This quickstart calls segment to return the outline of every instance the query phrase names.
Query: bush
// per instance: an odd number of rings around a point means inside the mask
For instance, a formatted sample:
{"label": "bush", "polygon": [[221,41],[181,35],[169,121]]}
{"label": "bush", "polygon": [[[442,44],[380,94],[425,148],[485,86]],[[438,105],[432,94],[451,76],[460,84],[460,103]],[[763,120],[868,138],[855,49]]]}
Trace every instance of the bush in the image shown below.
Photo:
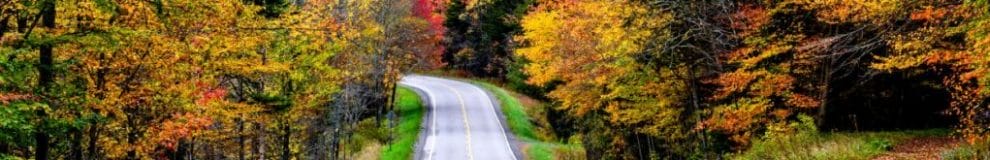
{"label": "bush", "polygon": [[876,149],[882,151],[888,151],[892,149],[893,147],[893,145],[891,141],[887,139],[877,138],[873,138],[869,140],[868,141],[866,145],[867,148],[871,148]]}
{"label": "bush", "polygon": [[947,130],[904,131],[894,132],[870,132],[848,133],[841,132],[831,133],[818,133],[816,129],[810,128],[812,123],[809,118],[800,118],[801,122],[790,123],[788,129],[777,129],[780,130],[792,130],[796,132],[768,132],[768,135],[754,142],[750,149],[738,154],[728,156],[733,159],[811,159],[815,160],[820,159],[868,159],[888,151],[892,149],[894,145],[901,141],[916,137],[943,135],[949,134]]}
{"label": "bush", "polygon": [[979,159],[990,159],[990,141],[979,143],[976,144],[964,145],[957,148],[945,151],[941,154],[943,159],[950,160],[967,160],[974,159],[972,160]]}
{"label": "bush", "polygon": [[556,83],[552,83],[542,87],[528,84],[526,81],[530,77],[521,69],[530,62],[522,57],[516,57],[515,59],[516,61],[509,64],[505,78],[506,86],[509,89],[533,98],[535,98],[543,100],[547,100],[546,93],[553,89]]}

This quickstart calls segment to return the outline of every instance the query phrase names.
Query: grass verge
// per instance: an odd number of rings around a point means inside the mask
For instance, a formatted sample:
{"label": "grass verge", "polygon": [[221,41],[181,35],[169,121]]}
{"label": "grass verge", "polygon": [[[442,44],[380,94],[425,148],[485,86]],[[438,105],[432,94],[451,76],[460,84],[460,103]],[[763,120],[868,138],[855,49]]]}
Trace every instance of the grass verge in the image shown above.
{"label": "grass verge", "polygon": [[884,153],[892,149],[894,145],[902,141],[917,137],[928,136],[946,136],[951,132],[947,130],[938,129],[934,130],[906,131],[876,132],[861,132],[849,133],[843,132],[797,135],[790,137],[784,137],[761,140],[754,142],[751,148],[744,152],[732,157],[732,159],[806,159],[812,160],[825,159],[847,159],[852,160],[869,159]]}
{"label": "grass verge", "polygon": [[959,160],[982,159],[990,159],[990,141],[980,143],[972,144],[966,144],[953,149],[948,150],[941,153],[942,159],[951,160]]}
{"label": "grass verge", "polygon": [[402,159],[411,159],[415,148],[415,143],[418,137],[424,113],[422,103],[420,97],[416,92],[409,88],[401,86],[397,88],[395,106],[398,110],[398,124],[392,133],[396,134],[395,140],[391,143],[381,148],[381,159],[389,160]]}

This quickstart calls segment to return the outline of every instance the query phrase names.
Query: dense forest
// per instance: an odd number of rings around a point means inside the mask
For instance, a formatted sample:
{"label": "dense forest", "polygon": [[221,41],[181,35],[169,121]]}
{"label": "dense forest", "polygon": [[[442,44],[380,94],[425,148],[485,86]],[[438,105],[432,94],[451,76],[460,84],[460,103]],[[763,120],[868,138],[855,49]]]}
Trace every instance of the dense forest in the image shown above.
{"label": "dense forest", "polygon": [[491,79],[512,90],[548,103],[543,113],[554,136],[577,141],[586,159],[719,159],[751,149],[756,142],[818,132],[848,132],[948,128],[966,144],[990,146],[990,0],[710,0],[186,0],[11,0],[0,2],[0,159],[353,159],[355,134],[367,128],[357,126],[366,119],[381,127],[393,127],[398,112],[395,107],[397,82],[407,73],[454,72],[461,76]]}
{"label": "dense forest", "polygon": [[465,69],[474,75],[495,77],[504,80],[512,89],[552,102],[553,128],[560,135],[580,135],[587,159],[713,159],[723,154],[747,149],[754,139],[782,137],[802,132],[918,129],[923,128],[953,128],[970,143],[986,143],[990,130],[990,109],[988,105],[990,49],[990,2],[977,0],[958,1],[866,0],[698,1],[637,0],[597,1],[568,0],[506,1],[467,1],[475,4],[452,1],[446,9],[447,31],[445,59],[449,67]]}
{"label": "dense forest", "polygon": [[0,154],[4,158],[69,159],[224,159],[336,159],[348,145],[341,141],[353,133],[353,126],[360,118],[375,117],[380,121],[388,121],[392,109],[390,103],[399,74],[414,68],[433,68],[439,66],[439,33],[436,13],[412,10],[431,10],[432,6],[403,0],[349,1],[226,0],[218,1],[186,0],[155,0],[149,1],[115,0],[18,0],[0,2],[0,118]]}

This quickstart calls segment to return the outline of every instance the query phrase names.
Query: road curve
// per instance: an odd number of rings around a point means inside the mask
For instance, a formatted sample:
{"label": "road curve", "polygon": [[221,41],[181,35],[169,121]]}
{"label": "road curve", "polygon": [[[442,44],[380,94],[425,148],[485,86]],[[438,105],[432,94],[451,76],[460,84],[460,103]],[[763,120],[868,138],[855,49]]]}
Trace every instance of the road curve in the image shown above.
{"label": "road curve", "polygon": [[428,113],[423,123],[419,140],[417,141],[415,159],[436,160],[517,160],[519,153],[514,145],[514,139],[502,119],[498,107],[488,93],[479,87],[465,82],[435,77],[418,75],[407,75],[399,83],[417,90],[428,107]]}

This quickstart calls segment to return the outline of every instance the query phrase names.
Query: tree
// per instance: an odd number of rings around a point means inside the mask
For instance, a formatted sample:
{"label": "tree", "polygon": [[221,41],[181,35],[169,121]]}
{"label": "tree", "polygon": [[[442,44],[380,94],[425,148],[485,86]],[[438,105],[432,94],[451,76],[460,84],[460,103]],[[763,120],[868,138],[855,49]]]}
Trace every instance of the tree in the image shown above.
{"label": "tree", "polygon": [[[342,129],[356,121],[331,121],[340,113],[349,113],[352,119],[364,118],[384,109],[363,108],[373,103],[336,103],[346,81],[356,79],[375,85],[375,90],[362,89],[354,93],[373,93],[374,104],[388,104],[387,89],[393,88],[399,74],[420,60],[423,67],[435,64],[429,54],[418,55],[398,48],[416,48],[415,52],[436,53],[436,36],[430,25],[419,19],[400,20],[410,14],[411,1],[381,1],[340,4],[360,9],[336,13],[338,6],[329,1],[246,1],[234,0],[206,2],[184,0],[172,1],[26,1],[0,2],[0,57],[0,100],[4,117],[1,138],[11,140],[0,143],[2,156],[66,159],[215,159],[228,157],[265,159],[272,158],[338,159],[343,157],[309,153],[327,153],[322,140],[348,136],[352,130]],[[341,22],[338,16],[358,15],[363,17]],[[378,73],[378,79],[364,79],[366,73]],[[384,17],[367,16],[365,11],[375,11]],[[351,66],[353,61],[376,66]],[[328,131],[342,131],[332,137],[326,137]],[[370,59],[360,59],[359,54],[375,55]],[[70,153],[66,155],[53,155],[44,153]],[[37,138],[37,142],[20,140]],[[403,41],[424,43],[398,43]]]}
{"label": "tree", "polygon": [[532,2],[528,0],[467,1],[452,0],[446,8],[444,26],[448,28],[444,42],[445,49],[444,58],[451,68],[465,70],[477,76],[492,77],[503,77],[507,73],[508,65],[514,62],[510,54],[513,47],[512,36],[521,30],[518,20],[525,14]]}
{"label": "tree", "polygon": [[913,17],[937,19],[941,16],[974,14],[964,24],[955,27],[967,36],[965,46],[966,50],[940,51],[935,51],[925,58],[925,63],[945,63],[952,64],[951,69],[958,72],[951,77],[947,77],[945,82],[953,91],[952,112],[959,116],[959,131],[964,134],[969,143],[975,143],[986,142],[990,137],[990,129],[986,129],[990,118],[986,113],[990,112],[990,106],[987,105],[990,82],[990,74],[988,74],[988,65],[990,61],[987,57],[987,53],[990,53],[990,37],[990,30],[985,26],[990,26],[990,14],[986,11],[990,10],[990,4],[986,1],[967,1],[963,5],[962,13],[956,13],[937,10],[931,10],[911,16]]}
{"label": "tree", "polygon": [[[966,132],[983,133],[971,126],[979,126],[984,118],[978,116],[986,98],[981,94],[984,61],[974,57],[982,42],[981,17],[983,9],[975,2],[949,1],[918,2],[908,1],[794,1],[772,2],[682,1],[613,2],[624,8],[643,8],[631,13],[624,9],[582,9],[595,3],[583,1],[541,1],[538,8],[528,13],[522,20],[523,32],[517,39],[522,43],[516,53],[529,63],[523,67],[530,84],[543,85],[561,84],[547,94],[560,108],[579,118],[589,155],[605,155],[611,158],[641,158],[653,153],[621,153],[630,150],[653,152],[649,144],[627,143],[645,136],[676,144],[665,150],[675,153],[669,157],[680,158],[690,156],[715,157],[720,152],[746,149],[750,140],[816,130],[852,130],[944,126],[950,117],[940,114],[948,110],[968,117],[963,119]],[[658,24],[642,25],[636,21],[646,16]],[[623,32],[609,32],[614,28],[624,28]],[[626,128],[636,134],[622,135]],[[663,116],[649,118],[638,113]],[[662,106],[640,107],[642,103]],[[715,154],[690,155],[699,152]],[[613,129],[589,131],[596,128]]]}
{"label": "tree", "polygon": [[[654,31],[671,21],[670,14],[662,12],[650,12],[646,6],[638,2],[622,1],[545,1],[522,19],[523,34],[519,38],[523,45],[515,52],[530,62],[523,69],[529,76],[528,82],[537,85],[545,85],[559,80],[561,84],[548,93],[549,97],[560,102],[560,107],[571,115],[577,117],[583,126],[580,132],[585,134],[584,145],[590,159],[616,159],[645,158],[668,153],[673,148],[660,148],[651,144],[676,141],[684,138],[687,128],[679,123],[682,114],[685,96],[681,94],[686,88],[684,81],[667,78],[679,76],[685,73],[685,68],[675,67],[653,70],[637,59],[644,54],[647,38],[663,38],[670,33]],[[620,148],[635,147],[638,152]]]}

